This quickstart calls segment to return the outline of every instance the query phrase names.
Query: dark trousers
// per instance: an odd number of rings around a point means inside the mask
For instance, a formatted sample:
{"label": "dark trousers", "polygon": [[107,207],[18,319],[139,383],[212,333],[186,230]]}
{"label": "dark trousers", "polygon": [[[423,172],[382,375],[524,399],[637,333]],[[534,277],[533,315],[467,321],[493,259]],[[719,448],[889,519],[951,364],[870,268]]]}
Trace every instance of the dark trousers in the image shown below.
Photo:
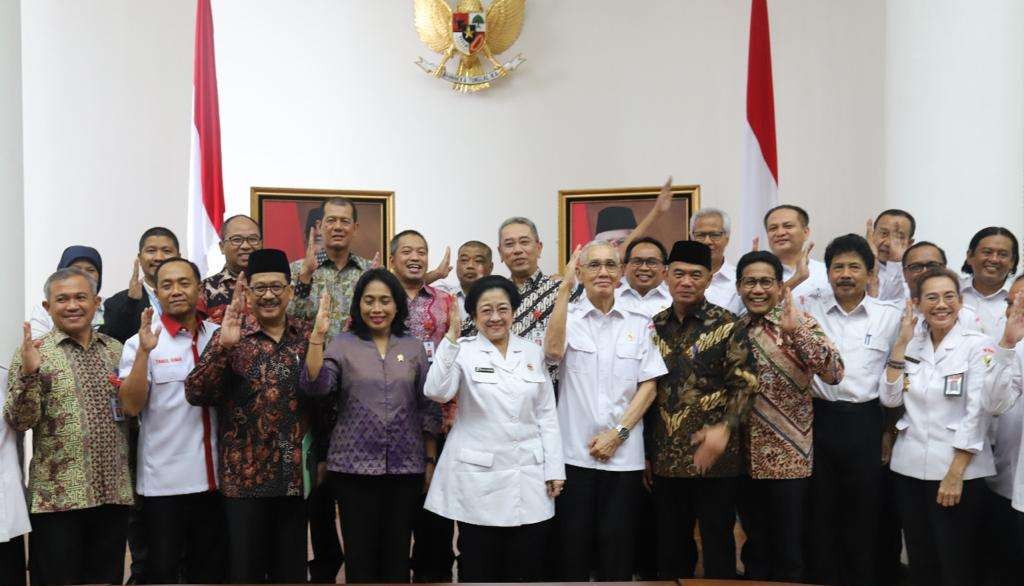
{"label": "dark trousers", "polygon": [[843,586],[858,586],[876,583],[876,549],[873,544],[876,537],[879,503],[882,419],[882,412],[878,400],[862,403],[836,402],[814,399],[814,466],[810,491],[809,578],[816,583]]}
{"label": "dark trousers", "polygon": [[63,512],[30,514],[32,529],[30,536],[30,567],[33,577],[33,583],[40,586],[87,583],[98,584],[122,584],[123,578],[129,506],[124,505],[104,505],[96,507]]}
{"label": "dark trousers", "polygon": [[927,481],[896,474],[897,498],[903,524],[910,567],[911,583],[917,586],[966,586],[975,584],[975,542],[982,503],[983,479],[964,480],[960,503],[952,507],[943,507],[936,503],[939,481]]}
{"label": "dark trousers", "polygon": [[148,548],[146,582],[154,584],[178,583],[183,577],[185,583],[221,583],[225,577],[226,545],[222,497],[217,491],[191,494],[167,496],[150,496],[146,498],[142,514],[147,532],[145,538]]}
{"label": "dark trousers", "polygon": [[901,520],[896,497],[895,480],[896,475],[887,465],[881,468],[880,477],[879,508],[875,551],[878,582],[879,586],[898,586],[904,582],[907,570],[902,561],[903,541]]}
{"label": "dark trousers", "polygon": [[[654,493],[644,489],[641,493],[641,501],[638,522],[635,556],[635,575],[641,580],[656,580],[658,571],[657,520],[655,498]],[[690,542],[695,556],[696,554],[696,545],[691,535]]]}
{"label": "dark trousers", "polygon": [[989,488],[987,484],[982,485],[983,506],[982,521],[984,529],[978,533],[977,550],[978,583],[987,586],[1017,586],[1024,578],[1024,546],[1020,540],[1016,519],[1016,511],[1012,508],[1011,501],[1001,496]]}
{"label": "dark trousers", "polygon": [[20,535],[0,544],[0,584],[12,586],[24,586],[26,575],[25,540],[24,535]]}
{"label": "dark trousers", "polygon": [[344,561],[344,556],[338,534],[336,500],[328,482],[312,489],[306,501],[306,508],[313,559],[307,562],[311,583],[335,583],[337,576]]}
{"label": "dark trousers", "polygon": [[658,537],[658,576],[662,579],[673,579],[693,577],[697,555],[693,538],[695,523],[699,523],[703,556],[704,578],[735,579],[736,570],[734,529],[738,478],[671,478],[654,476],[654,492]]}
{"label": "dark trousers", "polygon": [[346,551],[346,579],[348,583],[363,582],[409,582],[410,576],[409,552],[412,527],[422,501],[423,474],[383,475],[379,476],[331,473],[331,481],[341,514],[341,529]]}
{"label": "dark trousers", "polygon": [[459,570],[459,582],[487,582],[492,583],[515,582],[536,582],[542,580],[545,572],[545,555],[551,520],[537,523],[512,527],[481,526],[462,522],[458,523],[458,548],[460,553]]}
{"label": "dark trousers", "polygon": [[745,574],[748,579],[798,582],[802,580],[804,572],[803,551],[805,501],[809,479],[754,479],[744,478],[741,487],[741,495],[744,529],[747,535],[747,541],[744,547]]}
{"label": "dark trousers", "polygon": [[225,497],[223,501],[228,539],[228,578],[231,583],[259,583],[263,582],[298,583],[306,581],[306,562],[307,542],[305,504],[302,497],[296,496],[284,497],[236,498]]}
{"label": "dark trousers", "polygon": [[556,501],[556,519],[559,526],[561,557],[561,572],[563,581],[589,581],[592,568],[596,573],[596,579],[602,581],[631,581],[634,567],[634,547],[642,488],[642,471],[613,472],[566,465],[566,489]]}

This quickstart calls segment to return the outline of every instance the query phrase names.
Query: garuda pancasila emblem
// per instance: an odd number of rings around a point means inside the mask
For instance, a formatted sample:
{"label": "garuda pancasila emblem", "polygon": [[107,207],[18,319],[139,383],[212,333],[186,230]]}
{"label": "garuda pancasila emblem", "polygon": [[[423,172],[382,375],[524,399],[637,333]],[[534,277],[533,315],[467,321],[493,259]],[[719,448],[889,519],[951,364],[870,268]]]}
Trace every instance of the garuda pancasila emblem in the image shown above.
{"label": "garuda pancasila emblem", "polygon": [[[413,0],[416,29],[421,40],[432,50],[442,54],[441,62],[435,65],[420,57],[416,64],[429,73],[452,83],[453,89],[464,92],[474,92],[490,87],[490,82],[507,74],[526,60],[520,55],[504,64],[494,58],[510,48],[520,35],[524,18],[526,0],[494,0],[485,12],[480,0],[458,0],[454,13],[446,0]],[[448,71],[447,64],[458,53],[459,62],[455,73]],[[480,59],[481,54],[492,67],[486,73]]]}

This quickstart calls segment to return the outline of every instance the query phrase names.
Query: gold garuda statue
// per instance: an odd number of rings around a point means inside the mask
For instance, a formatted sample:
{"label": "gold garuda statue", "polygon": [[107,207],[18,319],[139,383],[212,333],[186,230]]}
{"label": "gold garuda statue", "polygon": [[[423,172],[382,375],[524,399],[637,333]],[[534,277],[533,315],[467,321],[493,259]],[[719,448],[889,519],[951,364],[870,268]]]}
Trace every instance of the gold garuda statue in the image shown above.
{"label": "gold garuda statue", "polygon": [[[525,0],[494,0],[485,12],[480,0],[458,0],[454,13],[446,0],[414,0],[415,26],[420,38],[431,50],[442,54],[441,61],[436,65],[419,58],[415,63],[429,73],[452,83],[453,89],[463,92],[476,92],[490,87],[490,82],[507,74],[526,61],[521,55],[503,64],[494,58],[510,48],[520,35],[525,15]],[[448,63],[457,52],[459,59],[454,75],[447,68]],[[480,59],[481,53],[491,67],[486,73]]]}

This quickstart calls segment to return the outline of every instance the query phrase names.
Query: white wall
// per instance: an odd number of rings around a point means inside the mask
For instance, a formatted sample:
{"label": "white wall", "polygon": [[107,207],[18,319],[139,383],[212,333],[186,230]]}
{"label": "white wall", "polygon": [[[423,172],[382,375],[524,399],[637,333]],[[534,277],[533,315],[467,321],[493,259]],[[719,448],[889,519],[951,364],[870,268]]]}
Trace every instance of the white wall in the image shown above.
{"label": "white wall", "polygon": [[[655,185],[672,173],[678,183],[701,183],[705,204],[736,210],[739,202],[749,0],[661,0],[643,5],[611,0],[531,1],[522,36],[507,56],[521,52],[529,59],[522,68],[481,95],[459,95],[412,65],[417,56],[436,59],[414,34],[411,2],[214,0],[227,213],[249,212],[249,188],[254,185],[396,190],[398,228],[418,226],[436,249],[472,238],[494,243],[499,220],[512,214],[534,217],[548,246],[541,267],[555,271],[558,189]],[[32,0],[24,5],[25,168],[28,222],[27,287],[34,291],[67,243],[97,244],[106,259],[106,293],[124,288],[138,233],[156,222],[184,232],[194,3]],[[782,198],[809,208],[819,256],[830,235],[862,230],[864,218],[883,204],[884,1],[773,0],[771,11]],[[733,254],[745,251],[747,243],[734,243]]]}
{"label": "white wall", "polygon": [[[0,0],[0,184],[5,186],[0,200],[4,213],[0,215],[0,248],[3,252],[3,273],[6,279],[19,279],[24,271],[24,220],[22,163],[22,112],[21,53],[20,47],[21,25],[19,0]],[[0,367],[6,368],[8,361],[20,339],[21,314],[7,310],[0,315]],[[23,291],[17,286],[0,287],[0,307],[17,308],[24,305]]]}

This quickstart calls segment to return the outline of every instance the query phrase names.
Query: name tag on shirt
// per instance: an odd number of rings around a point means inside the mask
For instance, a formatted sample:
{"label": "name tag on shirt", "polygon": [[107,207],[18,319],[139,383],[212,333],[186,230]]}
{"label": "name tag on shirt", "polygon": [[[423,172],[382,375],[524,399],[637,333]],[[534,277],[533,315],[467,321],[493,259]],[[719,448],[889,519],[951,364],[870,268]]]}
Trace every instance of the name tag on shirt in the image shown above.
{"label": "name tag on shirt", "polygon": [[962,396],[962,388],[964,376],[964,373],[959,373],[945,376],[944,395],[948,397],[957,397]]}
{"label": "name tag on shirt", "polygon": [[428,362],[432,362],[434,355],[435,349],[435,345],[433,341],[424,341],[423,344],[428,361]]}
{"label": "name tag on shirt", "polygon": [[[484,373],[493,373],[495,372],[494,368],[486,367],[475,367],[473,372]],[[532,371],[532,365],[530,365],[531,369]]]}
{"label": "name tag on shirt", "polygon": [[872,335],[869,333],[865,335],[864,341],[864,345],[866,346],[870,346]]}
{"label": "name tag on shirt", "polygon": [[120,404],[118,397],[112,396],[110,399],[110,405],[111,409],[112,419],[117,422],[121,422],[125,420],[125,416]]}

